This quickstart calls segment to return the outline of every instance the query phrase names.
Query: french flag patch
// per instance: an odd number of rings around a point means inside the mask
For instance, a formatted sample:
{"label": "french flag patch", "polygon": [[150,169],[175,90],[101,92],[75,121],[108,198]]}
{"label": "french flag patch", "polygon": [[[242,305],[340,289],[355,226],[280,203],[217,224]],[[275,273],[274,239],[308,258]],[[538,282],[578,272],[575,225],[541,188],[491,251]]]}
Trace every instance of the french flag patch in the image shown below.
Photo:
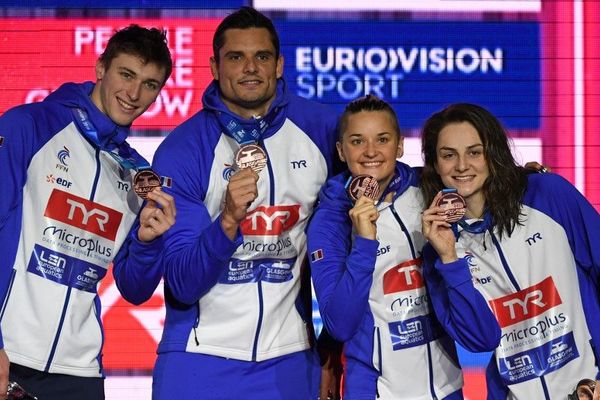
{"label": "french flag patch", "polygon": [[310,254],[311,261],[314,262],[318,261],[324,258],[322,249],[318,249]]}
{"label": "french flag patch", "polygon": [[171,188],[172,186],[172,178],[164,176],[161,176],[162,184],[163,187]]}

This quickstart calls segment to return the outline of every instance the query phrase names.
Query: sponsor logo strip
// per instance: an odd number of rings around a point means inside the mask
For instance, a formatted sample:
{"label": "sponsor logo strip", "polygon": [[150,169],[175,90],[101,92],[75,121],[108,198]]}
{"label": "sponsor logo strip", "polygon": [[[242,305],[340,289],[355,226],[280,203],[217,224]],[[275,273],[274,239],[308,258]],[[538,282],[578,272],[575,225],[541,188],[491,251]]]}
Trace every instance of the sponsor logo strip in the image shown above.
{"label": "sponsor logo strip", "polygon": [[299,213],[300,205],[260,206],[248,213],[245,220],[240,224],[240,228],[243,235],[270,236],[277,236],[284,232],[292,229],[299,219]]}
{"label": "sponsor logo strip", "polygon": [[44,216],[84,230],[107,239],[114,241],[123,215],[117,211],[102,205],[60,190],[56,189],[51,194],[44,215]]}
{"label": "sponsor logo strip", "polygon": [[260,281],[274,283],[280,283],[292,280],[293,276],[293,267],[297,258],[287,259],[271,259],[243,260],[232,258],[229,262],[228,269],[223,273],[219,279],[219,283],[226,284],[236,284]]}
{"label": "sponsor logo strip", "polygon": [[383,290],[384,294],[387,294],[416,289],[424,286],[423,280],[421,272],[422,258],[407,261],[397,265],[386,271],[383,277]]}
{"label": "sponsor logo strip", "polygon": [[498,359],[498,369],[503,379],[506,384],[515,384],[536,378],[558,369],[579,356],[572,332],[546,343],[541,346],[507,357]]}
{"label": "sponsor logo strip", "polygon": [[28,266],[27,271],[36,275],[54,282],[80,290],[92,293],[96,293],[97,284],[106,274],[106,269],[102,268],[98,266],[58,252],[36,244],[32,253]]}
{"label": "sponsor logo strip", "polygon": [[489,301],[490,305],[496,316],[501,328],[533,318],[562,303],[562,301],[551,276],[537,284],[512,294]]}
{"label": "sponsor logo strip", "polygon": [[424,315],[402,321],[388,323],[388,325],[393,346],[393,350],[398,350],[418,346],[432,341],[438,338],[442,335],[442,330],[439,323],[433,321],[428,315]]}

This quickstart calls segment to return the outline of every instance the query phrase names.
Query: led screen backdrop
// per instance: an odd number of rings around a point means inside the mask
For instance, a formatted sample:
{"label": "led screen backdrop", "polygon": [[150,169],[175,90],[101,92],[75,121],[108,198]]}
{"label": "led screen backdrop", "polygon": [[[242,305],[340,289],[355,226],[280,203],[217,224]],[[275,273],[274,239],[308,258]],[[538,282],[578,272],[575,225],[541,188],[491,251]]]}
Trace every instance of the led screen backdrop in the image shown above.
{"label": "led screen backdrop", "polygon": [[[314,100],[333,104],[339,110],[353,98],[372,92],[392,103],[399,115],[402,128],[408,136],[406,162],[420,164],[418,137],[420,125],[428,115],[452,101],[480,102],[497,114],[511,131],[520,160],[541,160],[571,181],[600,209],[598,86],[600,71],[598,2],[529,0],[476,2],[444,0],[404,1],[308,1],[254,0],[254,5],[272,17],[280,33],[287,85],[297,94]],[[53,0],[9,2],[0,0],[0,113],[15,105],[41,100],[63,82],[94,80],[94,63],[114,29],[133,23],[166,28],[175,62],[173,74],[156,103],[134,125],[132,144],[148,157],[166,134],[200,108],[202,92],[212,79],[209,68],[212,34],[220,20],[239,5],[253,5],[248,1],[190,1],[186,0],[122,1]],[[106,335],[104,362],[109,373],[107,399],[149,398],[149,376],[154,362],[156,345],[160,339],[164,315],[162,288],[144,305],[136,308],[123,301],[109,273],[100,286]],[[483,369],[489,355],[474,356],[461,351],[461,361],[467,369],[467,399],[484,399]]]}

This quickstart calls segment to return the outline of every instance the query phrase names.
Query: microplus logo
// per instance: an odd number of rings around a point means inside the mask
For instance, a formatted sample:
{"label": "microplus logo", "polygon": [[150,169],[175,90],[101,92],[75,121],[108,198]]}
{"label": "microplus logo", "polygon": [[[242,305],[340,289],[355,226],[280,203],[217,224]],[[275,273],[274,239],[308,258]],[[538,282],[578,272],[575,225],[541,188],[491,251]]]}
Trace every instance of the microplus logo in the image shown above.
{"label": "microplus logo", "polygon": [[505,327],[537,316],[558,305],[563,303],[553,281],[552,277],[548,277],[537,284],[512,294],[496,299],[490,301],[490,304],[495,313],[501,327]]}
{"label": "microplus logo", "polygon": [[122,213],[102,205],[60,190],[54,189],[50,197],[45,211],[44,216],[84,230],[110,240],[114,242],[122,217]]}

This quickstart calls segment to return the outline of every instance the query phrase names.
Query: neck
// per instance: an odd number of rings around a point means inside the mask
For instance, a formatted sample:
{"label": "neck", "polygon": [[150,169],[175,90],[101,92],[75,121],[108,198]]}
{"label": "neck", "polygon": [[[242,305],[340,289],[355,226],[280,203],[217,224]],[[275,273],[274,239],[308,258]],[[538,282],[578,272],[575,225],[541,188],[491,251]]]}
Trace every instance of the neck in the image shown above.
{"label": "neck", "polygon": [[231,102],[224,98],[222,98],[223,102],[230,111],[243,119],[250,119],[256,116],[264,117],[266,115],[273,100],[273,99],[256,107],[251,108],[234,103]]}

